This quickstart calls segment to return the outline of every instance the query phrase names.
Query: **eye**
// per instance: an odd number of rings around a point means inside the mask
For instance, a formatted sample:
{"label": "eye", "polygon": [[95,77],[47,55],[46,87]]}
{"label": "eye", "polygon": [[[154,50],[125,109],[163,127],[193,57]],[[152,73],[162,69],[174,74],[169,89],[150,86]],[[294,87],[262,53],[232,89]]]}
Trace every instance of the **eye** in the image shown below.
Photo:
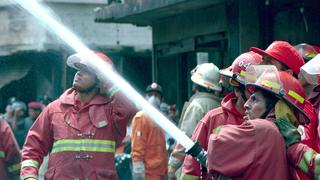
{"label": "eye", "polygon": [[256,101],[256,98],[253,94],[251,97],[252,101]]}

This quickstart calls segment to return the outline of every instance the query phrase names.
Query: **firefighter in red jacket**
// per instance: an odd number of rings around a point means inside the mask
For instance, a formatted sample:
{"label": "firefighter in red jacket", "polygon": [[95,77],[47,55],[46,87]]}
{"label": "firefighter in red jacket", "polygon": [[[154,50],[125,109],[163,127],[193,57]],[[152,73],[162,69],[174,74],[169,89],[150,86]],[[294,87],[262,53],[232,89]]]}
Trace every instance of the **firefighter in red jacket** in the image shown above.
{"label": "firefighter in red jacket", "polygon": [[[129,120],[131,119],[135,112],[134,106],[123,98],[122,94],[116,91],[115,87],[109,87],[106,95],[103,93],[101,85],[106,85],[104,81],[102,82],[88,62],[87,55],[79,53],[70,56],[67,61],[68,66],[78,69],[74,79],[72,88],[66,91],[55,101],[49,104],[43,111],[33,125],[28,134],[22,152],[21,179],[37,179],[39,166],[41,165],[44,156],[50,154],[48,165],[48,170],[45,175],[45,179],[73,180],[96,179],[112,180],[117,179],[114,163],[114,154],[116,145],[121,143],[126,134],[126,127]],[[107,63],[112,64],[112,61],[105,55],[99,52],[94,53]]]}
{"label": "firefighter in red jacket", "polygon": [[20,171],[20,166],[21,156],[19,151],[19,147],[11,129],[7,122],[4,120],[0,120],[0,139],[1,137],[0,144],[0,176],[2,180],[18,179]]}
{"label": "firefighter in red jacket", "polygon": [[289,175],[295,175],[289,173],[284,142],[274,122],[281,121],[287,121],[295,125],[308,123],[308,116],[304,110],[306,104],[304,91],[301,85],[296,78],[286,72],[277,70],[275,66],[269,66],[265,69],[261,66],[250,66],[254,71],[248,70],[246,74],[246,87],[252,94],[244,106],[246,110],[245,122],[239,126],[229,125],[224,126],[215,130],[211,136],[208,145],[208,169],[210,173],[216,177],[226,177],[234,179],[290,179]]}
{"label": "firefighter in red jacket", "polygon": [[[243,121],[244,110],[243,106],[246,100],[247,100],[244,82],[244,76],[246,72],[246,69],[252,65],[257,65],[262,61],[261,56],[253,52],[248,52],[242,54],[234,60],[231,66],[232,68],[232,77],[229,82],[234,86],[234,93],[229,94],[222,100],[221,107],[213,109],[206,114],[198,124],[192,136],[193,140],[198,142],[201,147],[207,150],[207,146],[209,137],[213,130],[220,127],[220,126],[229,124],[240,125]],[[207,179],[206,172],[206,168],[202,167],[192,156],[189,155],[185,157],[183,165],[181,179],[189,179],[191,178],[198,179],[202,176],[203,179]],[[212,179],[209,176],[208,179]],[[247,92],[247,96],[249,95]]]}
{"label": "firefighter in red jacket", "polygon": [[[312,146],[301,143],[301,138],[297,128],[290,124],[284,121],[277,124],[281,133],[284,137],[287,147],[287,153],[288,159],[295,167],[300,169],[306,174],[307,174],[309,179],[318,179],[320,176],[320,155],[315,149],[311,148]],[[312,91],[319,96],[320,78],[320,67],[319,60],[320,56],[318,55],[301,67],[301,72],[300,77],[303,83],[302,84],[309,83],[309,88],[314,87],[308,90],[308,95],[312,94]],[[316,119],[318,124],[319,118],[319,100],[318,103],[314,103],[313,105],[316,109],[316,115],[317,115]],[[320,142],[314,142],[318,145]],[[318,97],[312,97],[316,99]],[[319,133],[319,126],[318,131]]]}
{"label": "firefighter in red jacket", "polygon": [[[263,56],[263,61],[261,64],[267,64],[275,65],[278,70],[282,70],[287,72],[291,74],[297,78],[300,73],[300,68],[305,64],[304,60],[297,50],[292,45],[285,41],[275,41],[269,45],[267,49],[263,50],[258,48],[252,47],[251,50]],[[303,134],[302,139],[302,143],[307,145],[315,150],[315,151],[319,152],[320,148],[319,143],[319,139],[317,131],[318,122],[312,119],[308,125],[304,126],[300,125],[299,128],[299,133]],[[305,180],[310,179],[304,173],[298,170],[298,179]],[[310,118],[315,119],[314,114],[310,112]]]}

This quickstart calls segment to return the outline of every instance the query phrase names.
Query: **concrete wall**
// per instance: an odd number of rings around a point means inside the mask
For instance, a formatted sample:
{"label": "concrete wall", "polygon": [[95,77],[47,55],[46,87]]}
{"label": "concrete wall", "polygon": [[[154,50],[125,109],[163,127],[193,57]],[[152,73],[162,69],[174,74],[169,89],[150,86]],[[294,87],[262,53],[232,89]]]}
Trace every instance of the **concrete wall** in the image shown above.
{"label": "concrete wall", "polygon": [[44,45],[47,41],[46,31],[37,23],[35,19],[19,9],[14,7],[7,6],[0,8],[0,20],[1,24],[0,29],[0,55],[8,55],[17,51],[36,50],[40,50],[44,49]]}
{"label": "concrete wall", "polygon": [[[126,24],[117,25],[119,24],[94,23],[94,10],[97,6],[97,4],[54,3],[49,3],[48,5],[52,8],[55,14],[60,20],[60,21],[68,27],[82,39],[84,43],[94,48],[96,47],[107,48],[111,50],[120,50],[129,47],[136,51],[141,51],[150,50],[152,46],[151,27],[138,27]],[[36,19],[20,9],[13,6],[6,6],[6,4],[3,0],[0,4],[0,21],[2,24],[0,28],[0,55],[7,55],[16,51],[31,50],[45,50],[48,48],[61,48],[61,44],[62,42],[41,26]]]}
{"label": "concrete wall", "polygon": [[[0,63],[9,61],[22,62],[28,62],[32,67],[24,77],[8,83],[0,89],[0,109],[5,106],[6,99],[13,95],[24,101],[28,102],[46,94],[56,99],[65,89],[70,87],[72,82],[75,71],[65,65],[65,61],[72,50],[58,38],[39,24],[39,21],[23,10],[12,5],[8,1],[0,0]],[[138,27],[126,24],[117,25],[119,24],[94,23],[94,9],[98,6],[106,5],[106,1],[95,0],[90,3],[90,1],[80,0],[67,1],[59,0],[48,0],[47,3],[53,10],[56,17],[82,39],[84,43],[93,49],[107,53],[115,62],[116,68],[137,88],[143,90],[145,86],[151,82],[151,75],[142,76],[141,71],[151,74],[150,59],[152,43],[151,27]],[[23,93],[21,87],[28,89]],[[10,71],[10,66],[5,67]]]}
{"label": "concrete wall", "polygon": [[96,23],[93,21],[94,17],[94,8],[96,8],[96,5],[79,4],[73,4],[53,3],[49,6],[59,15],[61,22],[71,29],[73,31],[87,44],[94,47],[103,47],[117,50],[126,47],[133,47],[136,51],[151,50],[152,45],[151,27],[137,27],[132,25],[126,24],[118,24]]}

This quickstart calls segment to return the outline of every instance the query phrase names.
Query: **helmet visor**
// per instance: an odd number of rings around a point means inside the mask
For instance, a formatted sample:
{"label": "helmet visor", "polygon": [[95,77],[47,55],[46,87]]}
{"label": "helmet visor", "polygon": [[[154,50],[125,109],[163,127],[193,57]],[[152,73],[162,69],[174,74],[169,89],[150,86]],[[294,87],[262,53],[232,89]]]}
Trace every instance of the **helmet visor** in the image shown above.
{"label": "helmet visor", "polygon": [[299,44],[295,46],[294,46],[302,57],[306,60],[308,61],[313,58],[318,54],[317,50],[312,46],[308,44],[304,43],[300,44]]}
{"label": "helmet visor", "polygon": [[300,75],[304,77],[307,81],[309,83],[315,85],[319,85],[320,83],[320,54],[317,55],[317,56],[312,59],[307,63],[301,67],[301,73]]}
{"label": "helmet visor", "polygon": [[278,71],[275,66],[271,65],[252,65],[254,66],[250,66],[244,76],[246,85],[249,91],[253,91],[255,89],[251,87],[258,87],[265,90],[275,93],[277,95],[281,95],[282,83],[281,83]]}

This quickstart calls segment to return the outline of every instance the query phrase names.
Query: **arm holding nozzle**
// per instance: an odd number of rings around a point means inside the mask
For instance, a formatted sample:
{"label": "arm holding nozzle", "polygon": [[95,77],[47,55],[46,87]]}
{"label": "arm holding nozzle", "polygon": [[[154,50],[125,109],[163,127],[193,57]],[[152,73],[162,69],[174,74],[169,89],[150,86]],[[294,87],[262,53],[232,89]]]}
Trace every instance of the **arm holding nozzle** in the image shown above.
{"label": "arm holding nozzle", "polygon": [[195,158],[202,166],[207,167],[207,152],[197,143],[199,142],[195,142],[193,146],[187,151],[185,152]]}

